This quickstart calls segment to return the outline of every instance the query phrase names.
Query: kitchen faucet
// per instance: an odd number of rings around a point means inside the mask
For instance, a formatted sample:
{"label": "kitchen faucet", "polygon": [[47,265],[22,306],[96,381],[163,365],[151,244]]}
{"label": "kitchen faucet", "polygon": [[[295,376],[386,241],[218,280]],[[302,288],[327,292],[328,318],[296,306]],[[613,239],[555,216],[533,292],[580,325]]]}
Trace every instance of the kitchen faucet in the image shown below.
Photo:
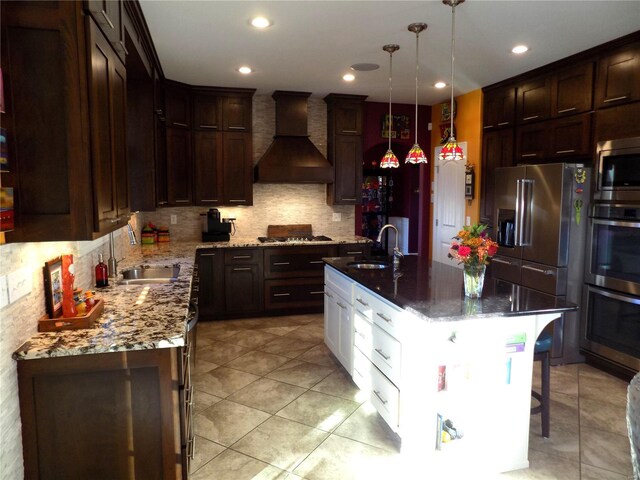
{"label": "kitchen faucet", "polygon": [[[117,264],[124,259],[124,257],[118,261],[115,257],[115,251],[114,232],[109,233],[109,240],[110,256],[108,260],[108,268],[109,276],[113,277],[117,277]],[[129,240],[130,245],[137,245],[137,240],[135,232],[133,228],[129,222],[127,222],[127,229]]]}
{"label": "kitchen faucet", "polygon": [[377,238],[376,242],[381,242],[383,232],[388,228],[394,229],[395,233],[395,245],[393,251],[393,266],[394,270],[399,268],[400,264],[400,259],[404,256],[401,252],[398,247],[398,239],[399,235],[398,230],[393,224],[385,224],[381,229]]}

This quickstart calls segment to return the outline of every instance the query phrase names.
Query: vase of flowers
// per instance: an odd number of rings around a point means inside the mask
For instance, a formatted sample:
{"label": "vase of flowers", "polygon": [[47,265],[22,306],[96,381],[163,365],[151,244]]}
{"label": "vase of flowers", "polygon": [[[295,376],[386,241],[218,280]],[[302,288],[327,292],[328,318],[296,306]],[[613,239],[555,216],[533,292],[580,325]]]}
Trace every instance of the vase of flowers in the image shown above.
{"label": "vase of flowers", "polygon": [[490,258],[494,256],[498,249],[497,243],[491,240],[486,231],[489,226],[482,224],[478,224],[471,226],[466,226],[454,237],[449,252],[448,257],[454,259],[463,264],[464,270],[464,281],[465,295],[470,298],[480,298],[482,293],[486,268]]}

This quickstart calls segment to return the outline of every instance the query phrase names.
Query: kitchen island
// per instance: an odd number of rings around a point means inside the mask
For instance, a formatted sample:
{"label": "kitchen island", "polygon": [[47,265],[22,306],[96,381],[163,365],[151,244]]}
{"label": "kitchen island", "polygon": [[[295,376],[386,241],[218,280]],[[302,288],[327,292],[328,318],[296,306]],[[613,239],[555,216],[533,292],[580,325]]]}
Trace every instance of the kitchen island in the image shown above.
{"label": "kitchen island", "polygon": [[462,269],[436,262],[429,263],[418,257],[404,257],[399,268],[367,269],[355,268],[350,258],[327,258],[325,270],[325,341],[360,388],[368,392],[370,401],[387,423],[402,439],[402,461],[398,468],[406,468],[405,475],[422,470],[426,476],[433,474],[458,474],[465,478],[491,478],[494,474],[528,467],[528,448],[534,342],[544,327],[565,312],[576,310],[574,305],[554,297],[506,282],[486,278],[482,299],[469,299],[464,296]]}

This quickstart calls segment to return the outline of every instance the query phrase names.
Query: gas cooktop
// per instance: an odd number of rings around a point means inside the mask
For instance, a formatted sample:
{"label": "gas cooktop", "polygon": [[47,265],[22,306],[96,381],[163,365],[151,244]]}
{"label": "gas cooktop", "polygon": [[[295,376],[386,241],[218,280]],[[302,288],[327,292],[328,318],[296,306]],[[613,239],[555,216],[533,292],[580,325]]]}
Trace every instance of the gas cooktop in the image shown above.
{"label": "gas cooktop", "polygon": [[322,236],[300,236],[278,237],[258,237],[258,240],[262,243],[272,243],[289,242],[287,243],[296,242],[301,242],[305,241],[309,242],[320,241],[331,241],[332,239],[326,236],[320,235]]}

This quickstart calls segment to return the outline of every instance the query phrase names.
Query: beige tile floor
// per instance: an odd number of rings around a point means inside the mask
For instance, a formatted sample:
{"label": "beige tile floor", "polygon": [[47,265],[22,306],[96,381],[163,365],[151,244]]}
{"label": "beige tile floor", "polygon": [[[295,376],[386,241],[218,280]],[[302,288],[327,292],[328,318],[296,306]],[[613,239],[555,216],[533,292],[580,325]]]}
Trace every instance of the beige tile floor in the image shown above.
{"label": "beige tile floor", "polygon": [[[196,452],[191,471],[193,480],[297,479],[322,480],[399,479],[392,467],[399,450],[400,441],[362,395],[324,345],[322,315],[300,315],[219,322],[202,322],[198,325],[197,362],[194,375]],[[552,367],[551,391],[551,435],[549,439],[541,438],[539,416],[533,416],[531,422],[529,459],[531,468],[500,475],[500,479],[616,480],[631,479],[632,473],[625,419],[626,383],[586,364]],[[539,385],[539,368],[534,369],[534,385]],[[427,478],[416,472],[414,479]]]}

